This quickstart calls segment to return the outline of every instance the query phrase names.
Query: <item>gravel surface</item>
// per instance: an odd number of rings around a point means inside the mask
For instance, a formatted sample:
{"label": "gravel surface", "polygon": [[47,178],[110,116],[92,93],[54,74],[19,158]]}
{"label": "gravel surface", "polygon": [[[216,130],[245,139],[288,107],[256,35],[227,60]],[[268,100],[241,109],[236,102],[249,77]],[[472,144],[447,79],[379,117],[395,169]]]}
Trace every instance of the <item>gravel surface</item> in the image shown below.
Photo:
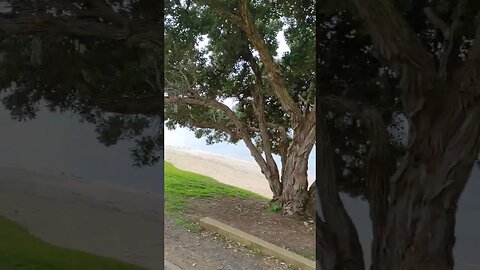
{"label": "gravel surface", "polygon": [[258,254],[236,244],[219,238],[216,234],[204,232],[200,233],[189,232],[187,229],[175,224],[168,216],[165,216],[165,258],[179,267],[183,269],[194,270],[268,270],[290,270],[288,266],[272,258],[267,258],[263,257]]}

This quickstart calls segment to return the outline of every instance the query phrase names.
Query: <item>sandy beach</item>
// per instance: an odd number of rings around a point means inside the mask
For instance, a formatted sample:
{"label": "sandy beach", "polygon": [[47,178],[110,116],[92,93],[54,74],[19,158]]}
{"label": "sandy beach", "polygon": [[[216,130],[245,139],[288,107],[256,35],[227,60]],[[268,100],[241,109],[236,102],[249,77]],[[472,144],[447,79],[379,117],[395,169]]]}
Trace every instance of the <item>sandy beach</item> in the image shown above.
{"label": "sandy beach", "polygon": [[[179,169],[191,171],[197,173],[211,177],[223,183],[245,189],[270,198],[273,196],[268,183],[257,164],[245,161],[190,149],[166,145],[165,148],[165,160],[171,163]],[[309,184],[313,183],[313,179],[309,179]]]}

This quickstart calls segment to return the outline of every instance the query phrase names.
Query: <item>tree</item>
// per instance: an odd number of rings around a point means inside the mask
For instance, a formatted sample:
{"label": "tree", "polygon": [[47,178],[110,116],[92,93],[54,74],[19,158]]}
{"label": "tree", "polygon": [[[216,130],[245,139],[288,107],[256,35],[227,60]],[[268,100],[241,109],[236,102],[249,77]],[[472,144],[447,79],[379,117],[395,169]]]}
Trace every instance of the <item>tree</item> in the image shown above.
{"label": "tree", "polygon": [[150,1],[80,1],[26,1],[13,0],[2,2],[7,6],[0,14],[0,92],[4,104],[11,112],[12,117],[21,121],[33,118],[43,100],[51,111],[72,111],[82,116],[83,120],[96,124],[100,142],[108,145],[115,144],[118,139],[135,139],[138,145],[131,151],[136,165],[151,165],[159,160],[158,152],[163,145],[162,117],[163,113],[163,44],[162,3]]}
{"label": "tree", "polygon": [[[165,80],[166,124],[170,129],[178,126],[187,127],[195,131],[198,137],[206,137],[209,143],[224,141],[235,143],[243,141],[268,181],[273,194],[273,200],[282,205],[285,213],[302,215],[308,207],[313,215],[315,202],[315,188],[308,190],[307,174],[308,158],[315,142],[314,29],[314,5],[312,1],[302,1],[300,5],[290,1],[218,1],[198,0],[191,3],[170,2],[166,7],[166,61]],[[284,33],[291,52],[276,58],[277,41],[276,37],[283,24],[286,28]],[[274,153],[281,156],[281,171],[273,157]],[[224,99],[235,100],[235,106],[228,107]]]}
{"label": "tree", "polygon": [[[380,67],[393,71],[392,82],[396,81],[399,91],[388,87],[378,91],[378,87],[372,89],[383,96],[390,96],[402,102],[389,104],[388,99],[375,103],[367,100],[361,90],[366,85],[355,84],[355,78],[347,82],[359,88],[331,95],[322,86],[328,87],[332,83],[318,75],[319,91],[324,94],[318,96],[319,111],[323,112],[317,122],[318,170],[320,174],[317,182],[321,211],[317,225],[318,256],[322,269],[364,269],[363,254],[356,230],[339,197],[341,179],[336,172],[335,139],[339,130],[328,126],[329,111],[346,112],[362,120],[363,139],[370,142],[362,171],[364,181],[360,185],[360,191],[369,203],[373,228],[372,257],[372,269],[454,269],[452,250],[455,242],[454,229],[457,204],[480,148],[480,126],[476,120],[480,112],[478,97],[480,75],[479,68],[480,29],[477,18],[480,8],[475,1],[384,1],[378,0],[358,1],[352,0],[345,3],[353,20],[360,24],[356,29],[359,37],[367,36],[369,40],[365,47],[376,61],[367,61],[351,58],[348,68],[354,68],[359,65],[371,70]],[[403,150],[395,152],[395,144],[388,140],[388,126],[392,119],[391,115],[397,105],[408,120],[408,141]],[[326,9],[319,9],[318,17],[328,17]],[[317,50],[321,55],[325,42],[319,41]],[[366,76],[364,82],[368,82],[373,76]],[[342,73],[337,68],[332,73]],[[348,188],[348,181],[342,188]],[[401,162],[395,164],[397,157]],[[379,75],[377,81],[382,81]]]}

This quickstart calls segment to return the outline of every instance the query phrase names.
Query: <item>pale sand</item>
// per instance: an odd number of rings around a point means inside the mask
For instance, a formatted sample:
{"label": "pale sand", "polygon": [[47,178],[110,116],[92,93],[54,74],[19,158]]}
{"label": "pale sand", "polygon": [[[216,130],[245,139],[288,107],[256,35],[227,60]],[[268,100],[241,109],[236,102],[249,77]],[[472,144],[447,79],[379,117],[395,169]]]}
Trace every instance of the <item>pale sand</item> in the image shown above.
{"label": "pale sand", "polygon": [[[251,191],[264,196],[271,198],[272,194],[268,182],[262,173],[258,165],[254,163],[213,154],[197,151],[190,149],[166,145],[165,148],[165,160],[171,163],[177,168],[205,175],[223,183]],[[309,184],[313,183],[313,179],[309,179]]]}
{"label": "pale sand", "polygon": [[0,168],[0,215],[23,224],[33,234],[50,243],[60,246],[115,258],[143,266],[153,270],[163,269],[163,214],[161,210],[162,197],[158,194],[106,184],[86,181],[72,177],[35,172],[16,168]]}

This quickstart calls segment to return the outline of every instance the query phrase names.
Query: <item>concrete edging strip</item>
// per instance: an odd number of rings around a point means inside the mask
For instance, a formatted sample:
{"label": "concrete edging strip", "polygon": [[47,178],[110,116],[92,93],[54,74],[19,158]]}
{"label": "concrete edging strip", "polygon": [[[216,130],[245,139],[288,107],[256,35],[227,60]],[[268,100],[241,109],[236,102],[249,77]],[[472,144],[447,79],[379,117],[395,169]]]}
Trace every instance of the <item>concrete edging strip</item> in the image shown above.
{"label": "concrete edging strip", "polygon": [[165,260],[164,263],[165,270],[183,270],[177,266],[173,264],[168,261]]}
{"label": "concrete edging strip", "polygon": [[315,270],[316,265],[315,261],[311,260],[265,241],[252,235],[246,233],[208,217],[206,217],[199,220],[202,227],[212,230],[229,239],[240,243],[248,247],[258,249],[263,255],[272,256],[303,270]]}

